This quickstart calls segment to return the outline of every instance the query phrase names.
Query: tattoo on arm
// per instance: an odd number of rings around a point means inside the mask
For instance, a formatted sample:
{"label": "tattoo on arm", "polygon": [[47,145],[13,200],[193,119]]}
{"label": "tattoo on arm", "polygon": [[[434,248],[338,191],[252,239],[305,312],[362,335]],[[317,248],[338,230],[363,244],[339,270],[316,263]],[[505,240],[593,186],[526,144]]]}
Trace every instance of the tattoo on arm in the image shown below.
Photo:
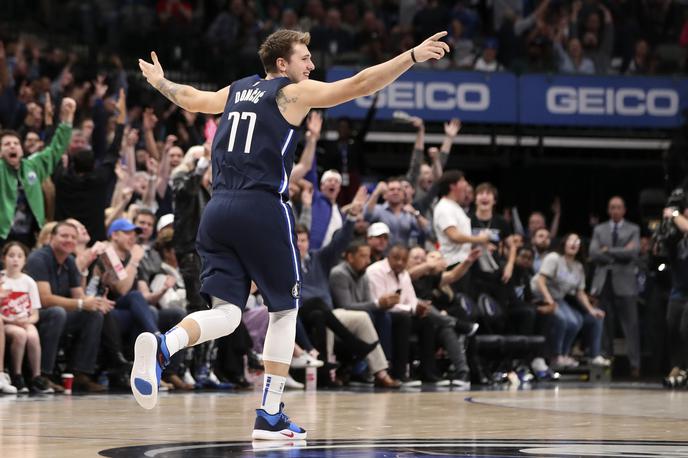
{"label": "tattoo on arm", "polygon": [[287,105],[290,103],[294,103],[298,100],[296,96],[288,97],[284,94],[283,90],[279,90],[276,96],[276,102],[281,113],[285,113],[287,109]]}
{"label": "tattoo on arm", "polygon": [[182,89],[182,85],[174,83],[163,78],[161,82],[157,88],[159,92],[175,104],[179,105],[177,97],[178,92]]}

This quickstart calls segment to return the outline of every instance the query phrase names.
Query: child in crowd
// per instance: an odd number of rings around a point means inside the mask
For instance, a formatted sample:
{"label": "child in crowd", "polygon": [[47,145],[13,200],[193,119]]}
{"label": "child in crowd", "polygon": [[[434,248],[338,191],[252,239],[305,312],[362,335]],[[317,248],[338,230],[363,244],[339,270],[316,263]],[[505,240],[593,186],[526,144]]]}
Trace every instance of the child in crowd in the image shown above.
{"label": "child in crowd", "polygon": [[[41,393],[50,393],[54,390],[49,387],[46,379],[42,377],[40,372],[41,350],[39,335],[35,325],[38,321],[39,315],[38,311],[41,307],[40,299],[36,282],[22,271],[26,263],[28,249],[19,242],[10,242],[3,247],[2,258],[5,270],[0,273],[3,277],[2,287],[6,293],[0,304],[0,316],[3,322],[4,330],[9,346],[11,358],[11,383],[16,389],[18,393],[28,393],[30,388],[32,392]],[[28,357],[31,374],[31,380],[28,388],[22,376],[22,365],[25,353]]]}

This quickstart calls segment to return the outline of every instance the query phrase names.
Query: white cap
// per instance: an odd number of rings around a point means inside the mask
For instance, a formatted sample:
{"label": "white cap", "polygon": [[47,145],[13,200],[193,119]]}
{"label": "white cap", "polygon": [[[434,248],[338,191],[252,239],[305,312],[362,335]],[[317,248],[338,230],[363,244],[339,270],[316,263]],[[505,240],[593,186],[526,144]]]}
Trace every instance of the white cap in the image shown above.
{"label": "white cap", "polygon": [[320,183],[324,183],[327,179],[334,178],[340,183],[342,183],[342,176],[337,170],[331,169],[324,172],[321,178]]}
{"label": "white cap", "polygon": [[369,226],[367,233],[367,237],[376,237],[384,235],[389,235],[390,231],[389,227],[383,222],[376,222]]}
{"label": "white cap", "polygon": [[174,215],[172,214],[165,214],[159,218],[158,223],[157,221],[156,231],[159,232],[164,228],[168,226],[173,224],[174,220]]}

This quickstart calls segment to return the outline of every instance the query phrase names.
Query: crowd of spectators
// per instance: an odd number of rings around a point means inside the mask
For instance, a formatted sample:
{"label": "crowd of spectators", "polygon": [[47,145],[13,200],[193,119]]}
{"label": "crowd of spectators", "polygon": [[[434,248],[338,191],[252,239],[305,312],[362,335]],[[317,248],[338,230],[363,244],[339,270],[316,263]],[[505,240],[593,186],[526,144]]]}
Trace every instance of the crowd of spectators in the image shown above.
{"label": "crowd of spectators", "polygon": [[[681,0],[382,0],[375,1],[305,0],[272,0],[259,2],[246,0],[206,1],[180,0],[147,0],[121,4],[112,1],[84,2],[69,1],[59,9],[68,13],[62,28],[71,38],[91,47],[90,61],[96,59],[94,50],[123,53],[132,56],[142,56],[153,47],[169,68],[202,69],[213,83],[222,85],[236,76],[260,72],[261,67],[255,51],[264,38],[279,28],[298,29],[312,33],[311,51],[318,71],[336,64],[365,66],[379,62],[410,48],[416,43],[439,30],[447,30],[451,49],[450,58],[424,64],[432,67],[483,71],[548,72],[645,75],[679,73],[685,66],[688,29],[687,5]],[[41,19],[51,29],[61,29],[48,19],[55,13],[55,6],[41,4],[38,11],[27,11],[26,15]],[[51,58],[65,58],[57,49]]]}
{"label": "crowd of spectators", "polygon": [[[625,338],[631,375],[640,375],[641,353],[637,301],[648,245],[641,242],[639,227],[624,219],[625,205],[620,196],[609,199],[609,220],[596,226],[591,234],[558,234],[562,206],[556,201],[550,226],[540,211],[521,221],[516,211],[497,213],[499,191],[490,183],[474,183],[459,170],[444,170],[462,124],[456,118],[444,124],[444,142],[426,149],[424,121],[411,117],[407,126],[417,133],[407,173],[370,182],[362,164],[363,139],[375,113],[374,104],[358,133],[347,119],[339,120],[337,140],[321,141],[322,113],[313,112],[305,122],[301,154],[288,186],[304,276],[294,366],[320,368],[319,384],[335,386],[357,382],[388,388],[424,383],[465,387],[489,380],[476,341],[485,334],[544,336],[544,343],[520,355],[500,355],[502,367],[515,368],[516,360],[537,378],[548,379],[583,362],[607,368],[612,363],[617,319]],[[199,293],[200,260],[194,248],[195,231],[211,192],[210,148],[217,120],[150,99],[132,84],[116,54],[94,67],[75,55],[23,37],[0,43],[0,201],[0,244],[3,270],[0,288],[0,391],[5,392],[60,392],[59,372],[74,372],[75,389],[91,392],[127,386],[133,340],[139,332],[165,332],[189,312],[207,307]],[[191,2],[167,0],[108,10],[108,1],[83,6],[84,34],[105,26],[107,43],[115,48],[127,35],[113,26],[129,17],[132,29],[160,28],[172,60],[186,57],[196,19],[209,22],[204,39],[205,55],[250,66],[261,38],[282,25],[312,31],[312,49],[326,62],[374,63],[438,29],[449,27],[453,67],[492,71],[527,63],[527,69],[552,69],[547,62],[556,62],[562,72],[608,73],[615,55],[626,63],[617,70],[636,74],[657,71],[654,49],[677,38],[682,26],[682,7],[675,1],[551,1],[437,2],[299,2],[230,2],[212,15]],[[248,387],[245,364],[258,368],[267,315],[259,290],[252,288],[242,326],[231,336],[177,355],[163,375],[164,386],[175,389]],[[682,349],[688,341],[687,326],[676,328],[688,302],[688,289],[678,275],[671,302],[672,337]],[[85,26],[96,5],[105,10],[89,32]],[[678,372],[686,366],[679,353],[672,359]]]}

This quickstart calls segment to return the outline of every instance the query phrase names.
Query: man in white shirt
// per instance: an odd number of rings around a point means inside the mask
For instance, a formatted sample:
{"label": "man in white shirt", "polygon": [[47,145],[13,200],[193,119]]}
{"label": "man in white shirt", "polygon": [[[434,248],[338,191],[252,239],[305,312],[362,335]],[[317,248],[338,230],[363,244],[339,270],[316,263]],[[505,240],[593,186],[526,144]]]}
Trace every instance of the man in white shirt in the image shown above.
{"label": "man in white shirt", "polygon": [[[462,172],[457,170],[449,170],[443,174],[438,183],[438,192],[440,200],[435,207],[433,215],[433,226],[440,245],[440,250],[447,262],[449,270],[466,260],[471,250],[471,245],[476,244],[486,246],[490,238],[490,230],[481,231],[478,235],[472,235],[471,221],[459,203],[464,201],[466,189],[468,184]],[[469,293],[470,275],[466,275],[453,285],[454,290]]]}

